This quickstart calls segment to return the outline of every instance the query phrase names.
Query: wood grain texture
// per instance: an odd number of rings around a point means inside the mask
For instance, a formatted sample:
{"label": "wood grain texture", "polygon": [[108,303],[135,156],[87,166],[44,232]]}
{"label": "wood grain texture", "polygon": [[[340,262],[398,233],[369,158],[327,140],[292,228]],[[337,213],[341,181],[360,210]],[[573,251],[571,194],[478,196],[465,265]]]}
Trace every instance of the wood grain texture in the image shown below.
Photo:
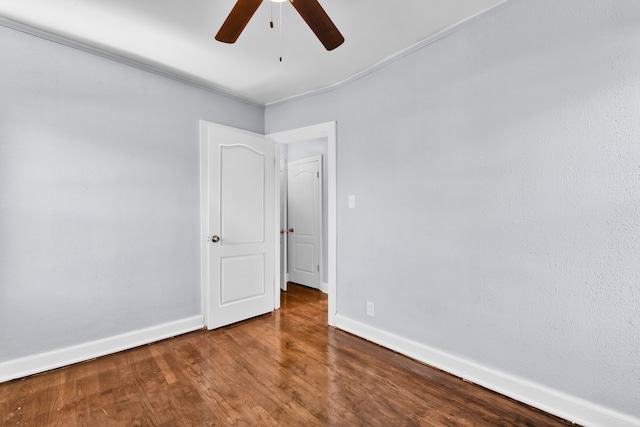
{"label": "wood grain texture", "polygon": [[215,37],[216,40],[226,43],[235,43],[242,32],[262,2],[262,0],[238,0]]}
{"label": "wood grain texture", "polygon": [[330,51],[340,46],[345,41],[343,36],[317,0],[290,0],[291,3],[310,28],[318,38],[325,48]]}
{"label": "wood grain texture", "polygon": [[199,331],[80,364],[0,385],[0,423],[5,426],[384,426],[561,426],[571,424],[346,333],[327,327],[327,297],[321,292],[292,284],[282,298],[282,310],[213,331]]}

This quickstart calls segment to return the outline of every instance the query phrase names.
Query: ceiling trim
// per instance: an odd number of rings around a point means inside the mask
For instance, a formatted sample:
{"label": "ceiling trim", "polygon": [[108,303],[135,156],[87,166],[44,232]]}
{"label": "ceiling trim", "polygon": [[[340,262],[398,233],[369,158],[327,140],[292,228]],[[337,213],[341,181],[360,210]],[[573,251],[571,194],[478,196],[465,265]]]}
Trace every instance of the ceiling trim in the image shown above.
{"label": "ceiling trim", "polygon": [[364,77],[390,64],[456,32],[474,23],[480,19],[495,13],[521,0],[503,0],[502,2],[490,8],[478,13],[443,30],[389,57],[384,59],[368,68],[334,84],[271,102],[264,104],[268,107],[275,106],[334,90],[347,85]]}
{"label": "ceiling trim", "polygon": [[24,33],[55,43],[75,49],[110,60],[148,72],[185,84],[223,96],[232,98],[259,107],[265,107],[265,104],[225,89],[204,83],[199,81],[169,70],[159,66],[155,66],[100,48],[43,30],[6,18],[0,16],[0,25]]}
{"label": "ceiling trim", "polygon": [[379,62],[370,67],[334,84],[295,95],[272,102],[264,103],[224,88],[182,74],[162,66],[156,66],[110,51],[105,48],[100,48],[24,24],[4,17],[0,17],[0,25],[9,28],[110,60],[161,76],[166,78],[223,96],[232,98],[261,108],[275,106],[334,90],[347,85],[364,77],[392,63],[456,32],[491,14],[495,13],[521,0],[505,0],[492,7],[451,26]]}

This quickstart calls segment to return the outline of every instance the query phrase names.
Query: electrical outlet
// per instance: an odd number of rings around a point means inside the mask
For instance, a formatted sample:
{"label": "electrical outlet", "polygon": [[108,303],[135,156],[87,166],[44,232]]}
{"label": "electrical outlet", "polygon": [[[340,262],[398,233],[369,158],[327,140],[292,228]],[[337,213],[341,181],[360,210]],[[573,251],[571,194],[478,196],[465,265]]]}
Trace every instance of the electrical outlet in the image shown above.
{"label": "electrical outlet", "polygon": [[355,195],[349,195],[348,198],[348,207],[352,209],[355,208],[355,202],[356,204]]}
{"label": "electrical outlet", "polygon": [[366,311],[368,316],[373,317],[375,316],[374,311],[374,303],[372,302],[367,301]]}

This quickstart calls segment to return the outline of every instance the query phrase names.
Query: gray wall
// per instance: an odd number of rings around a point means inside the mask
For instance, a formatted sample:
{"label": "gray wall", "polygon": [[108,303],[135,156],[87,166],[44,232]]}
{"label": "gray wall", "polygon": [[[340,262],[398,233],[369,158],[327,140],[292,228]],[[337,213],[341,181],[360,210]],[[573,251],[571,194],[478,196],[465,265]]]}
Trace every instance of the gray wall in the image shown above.
{"label": "gray wall", "polygon": [[[295,101],[266,107],[266,129],[268,133],[334,120],[338,121],[338,256],[337,313],[482,364],[636,416],[640,416],[640,258],[640,3],[636,0],[524,0],[515,2],[438,41],[336,90]],[[376,318],[365,316],[366,300],[376,302]],[[348,194],[357,196],[357,209],[347,209]]]}
{"label": "gray wall", "polygon": [[321,281],[326,284],[328,281],[328,165],[327,161],[328,157],[328,144],[326,138],[308,141],[288,144],[286,154],[290,162],[318,155],[322,155],[322,255],[322,274]]}
{"label": "gray wall", "polygon": [[198,120],[204,119],[263,133],[265,109],[0,26],[0,284],[0,362],[102,338],[200,314],[199,149]]}

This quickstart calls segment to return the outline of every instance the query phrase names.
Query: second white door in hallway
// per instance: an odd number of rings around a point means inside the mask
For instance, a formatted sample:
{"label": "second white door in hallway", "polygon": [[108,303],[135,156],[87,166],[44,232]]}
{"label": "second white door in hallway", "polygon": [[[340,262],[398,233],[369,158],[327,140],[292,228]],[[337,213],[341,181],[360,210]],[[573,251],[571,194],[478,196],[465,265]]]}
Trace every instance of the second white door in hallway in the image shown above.
{"label": "second white door in hallway", "polygon": [[288,169],[288,258],[289,280],[316,289],[320,289],[321,217],[321,201],[322,193],[321,186],[322,156],[316,156],[305,159],[290,162]]}

